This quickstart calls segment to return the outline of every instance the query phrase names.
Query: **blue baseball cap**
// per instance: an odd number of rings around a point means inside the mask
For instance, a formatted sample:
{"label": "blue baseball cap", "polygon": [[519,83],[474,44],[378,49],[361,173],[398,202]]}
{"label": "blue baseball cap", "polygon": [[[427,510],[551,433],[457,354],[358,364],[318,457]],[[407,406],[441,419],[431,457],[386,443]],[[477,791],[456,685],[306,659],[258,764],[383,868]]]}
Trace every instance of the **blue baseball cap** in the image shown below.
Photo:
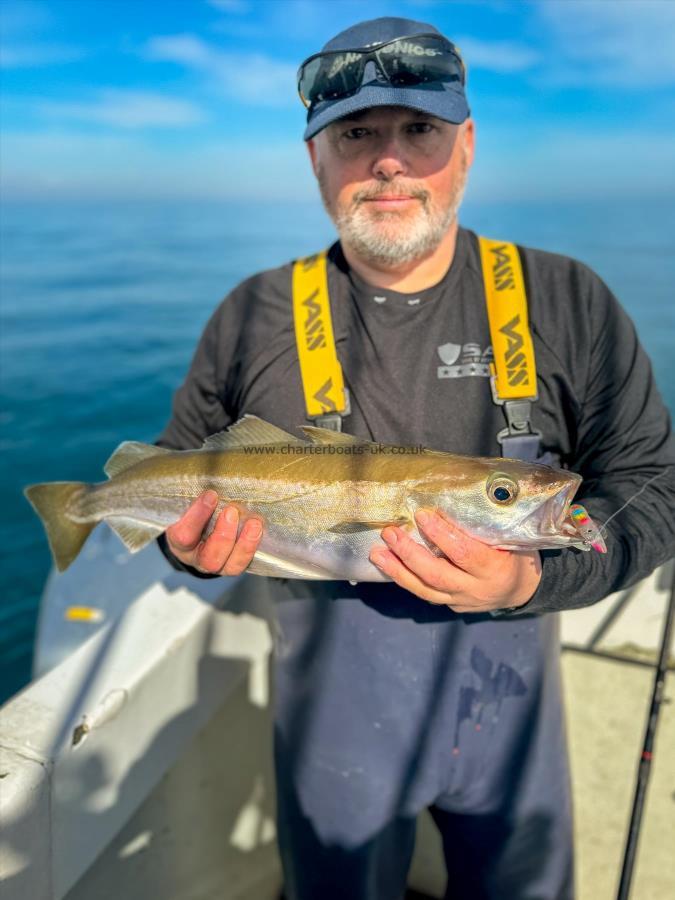
{"label": "blue baseball cap", "polygon": [[[307,141],[332,122],[346,116],[369,108],[383,106],[399,106],[418,110],[455,124],[460,124],[470,115],[462,80],[437,81],[406,86],[393,86],[383,79],[372,63],[367,63],[364,69],[361,85],[355,93],[335,99],[318,100],[309,106],[307,114],[307,125],[303,137]],[[364,49],[389,41],[421,35],[436,35],[447,40],[433,25],[397,17],[383,17],[358,23],[341,32],[325,44],[320,53]]]}

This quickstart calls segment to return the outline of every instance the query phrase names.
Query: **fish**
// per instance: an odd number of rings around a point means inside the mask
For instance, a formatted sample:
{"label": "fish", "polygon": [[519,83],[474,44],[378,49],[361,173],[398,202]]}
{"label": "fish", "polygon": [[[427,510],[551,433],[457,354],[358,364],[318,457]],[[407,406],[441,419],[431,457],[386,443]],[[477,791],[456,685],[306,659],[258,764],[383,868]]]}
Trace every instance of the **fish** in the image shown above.
{"label": "fish", "polygon": [[134,441],[121,442],[103,468],[108,480],[100,483],[54,482],[27,486],[24,493],[43,522],[57,570],[64,571],[74,561],[95,525],[105,520],[132,553],[141,550],[180,518],[194,500],[208,488],[217,492],[219,501],[204,535],[212,532],[218,512],[228,503],[261,517],[264,534],[247,572],[258,575],[287,578],[362,581],[391,580],[367,558],[385,526],[396,524],[439,556],[441,551],[416,528],[415,510],[434,507],[455,522],[464,532],[496,548],[515,551],[571,547],[588,550],[594,537],[576,529],[570,507],[583,478],[571,471],[514,459],[462,456],[424,447],[382,444],[316,426],[300,426],[304,440],[248,413],[228,428],[207,438],[200,449],[178,451]]}

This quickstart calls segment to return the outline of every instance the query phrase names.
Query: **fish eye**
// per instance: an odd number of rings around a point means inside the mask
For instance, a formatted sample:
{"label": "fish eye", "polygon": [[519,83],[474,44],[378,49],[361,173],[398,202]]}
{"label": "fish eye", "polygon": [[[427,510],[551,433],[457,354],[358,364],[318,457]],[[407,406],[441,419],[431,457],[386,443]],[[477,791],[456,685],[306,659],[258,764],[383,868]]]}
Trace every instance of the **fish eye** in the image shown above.
{"label": "fish eye", "polygon": [[518,495],[518,486],[516,482],[508,476],[500,473],[495,473],[488,481],[486,489],[489,498],[496,503],[503,506],[508,505],[515,501]]}

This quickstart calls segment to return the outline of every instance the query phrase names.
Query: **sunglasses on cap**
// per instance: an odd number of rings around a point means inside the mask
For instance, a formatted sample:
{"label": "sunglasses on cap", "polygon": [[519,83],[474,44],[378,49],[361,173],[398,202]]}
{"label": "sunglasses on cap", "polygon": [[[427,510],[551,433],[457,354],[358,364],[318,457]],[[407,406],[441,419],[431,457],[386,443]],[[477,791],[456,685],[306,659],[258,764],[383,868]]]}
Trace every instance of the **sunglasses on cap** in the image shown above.
{"label": "sunglasses on cap", "polygon": [[420,34],[401,37],[364,48],[320,52],[309,57],[300,67],[298,74],[298,92],[305,107],[310,107],[314,103],[346,97],[357,92],[361,86],[366,63],[372,61],[386,82],[393,87],[405,87],[431,83],[465,82],[465,66],[455,46],[443,36],[436,34]]}

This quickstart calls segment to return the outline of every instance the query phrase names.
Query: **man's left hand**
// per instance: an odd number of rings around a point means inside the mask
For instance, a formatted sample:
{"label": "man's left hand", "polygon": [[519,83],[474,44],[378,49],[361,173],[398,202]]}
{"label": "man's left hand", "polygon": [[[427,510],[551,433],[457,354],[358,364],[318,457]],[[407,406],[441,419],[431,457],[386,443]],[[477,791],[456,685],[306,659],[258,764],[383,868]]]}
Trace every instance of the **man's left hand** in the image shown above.
{"label": "man's left hand", "polygon": [[520,607],[529,601],[538,587],[542,570],[539,551],[514,552],[495,549],[465,534],[452,522],[435,510],[419,510],[416,514],[417,527],[447,558],[435,556],[430,550],[413,539],[401,528],[389,526],[381,532],[388,548],[378,546],[371,551],[370,560],[399,585],[430,603],[447,605],[457,613],[485,612],[498,609]]}

